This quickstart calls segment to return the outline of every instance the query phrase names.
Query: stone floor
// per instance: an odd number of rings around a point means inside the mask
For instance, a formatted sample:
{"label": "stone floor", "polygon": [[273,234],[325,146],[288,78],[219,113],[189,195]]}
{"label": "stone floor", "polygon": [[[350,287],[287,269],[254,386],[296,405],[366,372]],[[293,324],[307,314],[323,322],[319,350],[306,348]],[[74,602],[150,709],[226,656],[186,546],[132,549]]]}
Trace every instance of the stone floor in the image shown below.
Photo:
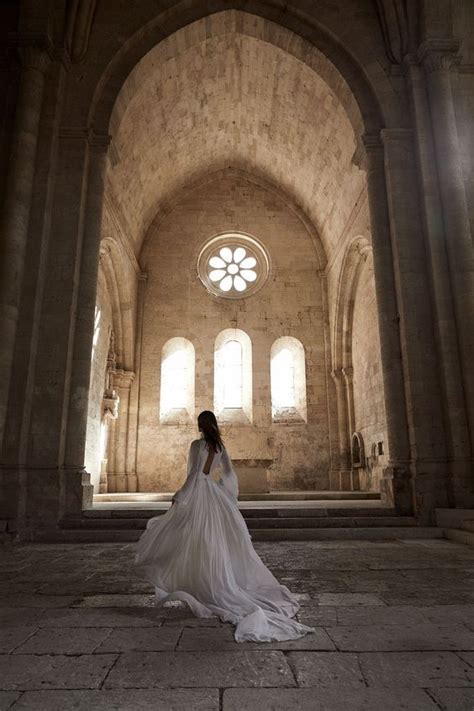
{"label": "stone floor", "polygon": [[357,711],[465,711],[474,709],[474,548],[442,540],[391,542],[259,543],[256,548],[277,576],[301,597],[300,619],[316,627],[316,633],[294,642],[262,645],[234,643],[231,627],[216,620],[196,620],[183,607],[154,608],[149,586],[136,578],[130,568],[133,546],[115,544],[69,545],[4,545],[0,551],[0,710],[87,711],[121,709],[254,711],[278,710]]}

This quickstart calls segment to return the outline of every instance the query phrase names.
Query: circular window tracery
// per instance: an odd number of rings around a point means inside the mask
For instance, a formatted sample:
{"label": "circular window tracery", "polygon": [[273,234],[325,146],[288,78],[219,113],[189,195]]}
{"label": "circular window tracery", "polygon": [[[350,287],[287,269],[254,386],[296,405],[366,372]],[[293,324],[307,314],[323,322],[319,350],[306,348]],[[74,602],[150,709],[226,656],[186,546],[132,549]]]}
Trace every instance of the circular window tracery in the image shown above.
{"label": "circular window tracery", "polygon": [[248,235],[241,233],[226,233],[215,237],[205,244],[198,257],[198,274],[205,287],[213,294],[221,297],[235,299],[249,296],[262,287],[268,277],[269,269],[269,259],[265,249],[259,241]]}

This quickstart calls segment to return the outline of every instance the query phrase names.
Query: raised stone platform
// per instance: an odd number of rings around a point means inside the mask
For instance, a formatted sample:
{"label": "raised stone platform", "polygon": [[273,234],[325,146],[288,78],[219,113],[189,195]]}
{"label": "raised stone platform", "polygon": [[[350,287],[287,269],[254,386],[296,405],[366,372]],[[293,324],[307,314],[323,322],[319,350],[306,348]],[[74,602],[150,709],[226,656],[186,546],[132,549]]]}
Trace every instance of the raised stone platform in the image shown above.
{"label": "raised stone platform", "polygon": [[[239,507],[254,540],[268,541],[343,540],[394,540],[443,537],[442,530],[435,527],[420,527],[415,517],[397,515],[393,509],[382,506],[377,495],[362,499],[359,492],[347,492],[339,499],[339,492],[304,492],[307,498],[299,499],[300,492],[294,492],[294,496],[284,500],[276,498],[277,494],[270,494],[263,498],[239,501]],[[43,533],[41,540],[98,542],[136,541],[145,528],[149,518],[161,515],[170,507],[169,494],[105,494],[94,497],[94,507],[84,511],[82,517],[71,518],[63,521],[60,530]]]}

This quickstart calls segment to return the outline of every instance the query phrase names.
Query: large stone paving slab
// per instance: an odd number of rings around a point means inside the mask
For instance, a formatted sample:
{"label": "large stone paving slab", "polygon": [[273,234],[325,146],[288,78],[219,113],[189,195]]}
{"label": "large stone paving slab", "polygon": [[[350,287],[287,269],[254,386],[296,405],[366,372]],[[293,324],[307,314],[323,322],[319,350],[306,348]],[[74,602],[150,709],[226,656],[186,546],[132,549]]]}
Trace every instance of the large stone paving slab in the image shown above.
{"label": "large stone paving slab", "polygon": [[2,654],[11,652],[36,632],[36,627],[5,627],[0,630],[0,653]]}
{"label": "large stone paving slab", "polygon": [[15,705],[12,711],[67,711],[72,708],[76,711],[219,711],[219,691],[215,689],[154,689],[152,690],[124,690],[116,691],[112,690],[90,691],[46,691],[26,692]]}
{"label": "large stone paving slab", "polygon": [[395,652],[391,653],[363,653],[358,656],[368,686],[377,686],[402,688],[413,687],[451,687],[474,686],[474,668],[457,655],[451,652]]}
{"label": "large stone paving slab", "polygon": [[308,634],[300,639],[288,641],[267,643],[237,643],[234,638],[234,628],[229,626],[224,628],[192,628],[184,629],[177,648],[178,650],[189,651],[209,650],[213,651],[222,650],[238,651],[259,649],[266,650],[270,649],[293,650],[307,649],[320,650],[336,650],[335,646],[324,629],[316,628],[314,633]]}
{"label": "large stone paving slab", "polygon": [[73,629],[69,628],[42,628],[15,649],[14,654],[90,654],[104,641],[111,632],[110,628],[102,628],[78,627]]}
{"label": "large stone paving slab", "polygon": [[291,652],[288,656],[290,665],[294,671],[299,686],[306,687],[334,686],[350,688],[359,688],[365,686],[364,680],[359,663],[357,654],[330,652]]}
{"label": "large stone paving slab", "polygon": [[470,688],[440,688],[430,689],[429,692],[439,705],[441,711],[473,711],[474,707],[474,687]]}
{"label": "large stone paving slab", "polygon": [[105,682],[105,688],[198,687],[238,687],[269,686],[274,687],[295,685],[294,678],[283,653],[278,651],[260,652],[223,652],[175,652],[123,653]]}
{"label": "large stone paving slab", "polygon": [[397,651],[444,650],[474,650],[474,633],[466,627],[460,624],[444,625],[437,625],[430,623],[422,623],[411,626],[399,626],[395,625],[383,626],[358,626],[354,627],[344,626],[328,628],[327,633],[341,651]]}
{"label": "large stone paving slab", "polygon": [[108,672],[116,660],[116,655],[84,655],[80,656],[48,655],[1,655],[0,660],[0,689],[7,691],[11,690],[54,689],[91,689],[98,688],[105,678]]}
{"label": "large stone paving slab", "polygon": [[0,711],[8,711],[12,706],[15,701],[20,697],[20,693],[16,692],[4,692],[0,691]]}
{"label": "large stone paving slab", "polygon": [[135,651],[173,651],[175,648],[182,634],[182,630],[180,627],[166,626],[160,627],[138,628],[120,628],[112,630],[107,630],[110,634],[99,646],[96,651],[101,653],[106,652],[117,653]]}
{"label": "large stone paving slab", "polygon": [[422,690],[398,690],[391,693],[386,690],[372,689],[352,689],[348,690],[346,686],[339,689],[324,688],[320,689],[246,689],[242,690],[226,689],[223,696],[223,711],[254,711],[258,709],[276,711],[439,711],[437,704]]}
{"label": "large stone paving slab", "polygon": [[73,608],[75,609],[47,610],[39,621],[39,626],[64,627],[137,627],[160,626],[163,622],[164,616],[162,612],[154,608],[91,608],[83,609]]}

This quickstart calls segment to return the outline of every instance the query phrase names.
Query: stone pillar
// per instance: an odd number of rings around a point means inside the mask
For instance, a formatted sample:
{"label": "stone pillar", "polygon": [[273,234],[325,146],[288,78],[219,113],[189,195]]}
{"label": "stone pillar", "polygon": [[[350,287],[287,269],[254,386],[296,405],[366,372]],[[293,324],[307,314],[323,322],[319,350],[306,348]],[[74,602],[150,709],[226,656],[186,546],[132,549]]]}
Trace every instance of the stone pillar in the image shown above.
{"label": "stone pillar", "polygon": [[445,437],[441,409],[441,392],[439,386],[437,351],[434,333],[427,265],[418,191],[418,178],[412,129],[384,129],[382,133],[393,258],[400,319],[400,337],[407,408],[411,461],[411,472],[414,479],[418,514],[429,517],[435,507],[447,506],[447,490]]}
{"label": "stone pillar", "polygon": [[471,471],[470,441],[463,387],[463,381],[449,265],[448,260],[442,205],[436,167],[430,110],[428,99],[425,73],[422,67],[413,57],[408,56],[405,62],[415,130],[420,186],[420,201],[422,206],[427,260],[429,269],[440,379],[441,384],[448,465],[450,504],[466,504],[469,498]]}
{"label": "stone pillar", "polygon": [[26,46],[19,49],[22,65],[6,187],[0,225],[1,254],[0,259],[1,274],[0,283],[0,371],[3,375],[0,379],[0,447],[3,437],[12,363],[18,319],[32,195],[38,137],[46,73],[50,62],[48,54],[42,47]]}
{"label": "stone pillar", "polygon": [[115,465],[114,469],[115,481],[115,492],[137,492],[137,480],[135,472],[127,472],[127,455],[129,432],[129,415],[130,393],[131,386],[135,376],[134,372],[117,369],[113,376],[113,383],[119,397],[119,409],[118,418],[115,427]]}
{"label": "stone pillar", "polygon": [[448,40],[429,40],[422,45],[419,52],[427,77],[428,91],[442,205],[446,247],[451,278],[451,286],[454,298],[454,307],[465,397],[465,406],[470,433],[471,457],[474,440],[474,327],[474,254],[461,160],[461,153],[455,116],[451,82],[451,69],[458,62],[459,41]]}
{"label": "stone pillar", "polygon": [[[99,259],[103,197],[103,184],[106,153],[110,137],[99,137],[92,134],[89,138],[87,189],[85,205],[84,230],[80,267],[79,287],[76,304],[77,313],[75,326],[71,367],[67,422],[67,433],[65,447],[65,473],[63,498],[64,504],[63,515],[72,512],[77,513],[78,504],[75,493],[69,498],[67,471],[84,470],[84,478],[83,487],[89,487],[87,480],[88,476],[84,469],[84,463],[91,367],[91,355],[94,331]],[[87,488],[82,490],[85,497],[92,497],[92,490]]]}
{"label": "stone pillar", "polygon": [[351,478],[350,435],[348,428],[348,421],[347,404],[344,379],[342,369],[338,368],[333,370],[331,373],[336,389],[337,411],[339,439],[339,490],[352,490]]}
{"label": "stone pillar", "polygon": [[[66,514],[78,514],[92,502],[92,487],[84,467],[85,430],[82,426],[81,416],[74,418],[78,402],[87,409],[87,401],[82,394],[88,390],[90,373],[90,349],[87,358],[87,369],[82,361],[83,336],[88,326],[88,305],[95,300],[95,280],[81,281],[93,259],[94,229],[100,234],[100,222],[94,212],[95,201],[102,196],[96,192],[100,183],[96,173],[94,138],[87,129],[64,128],[59,130],[56,175],[52,201],[50,238],[45,270],[47,276],[38,321],[38,337],[32,393],[31,415],[25,435],[25,456],[21,471],[21,500],[19,508],[19,528],[24,539],[34,535],[41,529],[54,528]],[[77,425],[78,438],[82,439],[82,451],[71,431]],[[88,219],[88,202],[91,207],[91,220]],[[86,288],[94,288],[93,299]]]}
{"label": "stone pillar", "polygon": [[404,383],[399,328],[399,319],[394,274],[385,178],[384,155],[382,145],[377,136],[365,135],[364,140],[366,157],[365,164],[367,176],[375,282],[381,355],[389,450],[389,462],[382,481],[382,500],[388,504],[393,504],[400,513],[412,513],[414,506],[414,493],[409,468],[410,457]]}

